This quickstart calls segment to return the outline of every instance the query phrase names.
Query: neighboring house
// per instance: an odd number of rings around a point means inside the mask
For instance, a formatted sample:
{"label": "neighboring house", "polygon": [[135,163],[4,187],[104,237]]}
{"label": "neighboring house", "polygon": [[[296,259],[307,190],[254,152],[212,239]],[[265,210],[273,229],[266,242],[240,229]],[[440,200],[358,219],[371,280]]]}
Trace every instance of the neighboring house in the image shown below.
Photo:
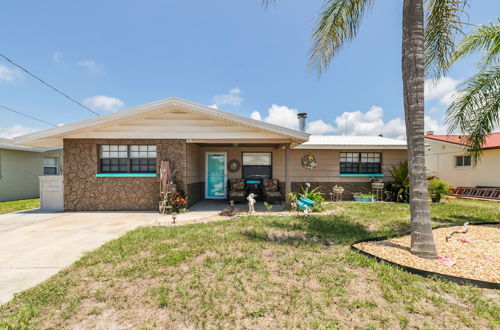
{"label": "neighboring house", "polygon": [[49,149],[26,146],[15,144],[13,140],[0,138],[0,202],[5,201],[39,197],[39,176],[48,175],[59,175],[62,167],[62,151],[61,147],[53,147]]}
{"label": "neighboring house", "polygon": [[274,178],[279,180],[283,196],[307,182],[322,186],[323,191],[330,192],[335,183],[346,186],[345,199],[352,199],[352,192],[370,191],[370,177],[375,176],[387,179],[389,167],[407,159],[406,142],[378,137],[311,136],[305,132],[290,129],[175,98],[165,100],[23,136],[16,139],[18,143],[31,146],[48,148],[64,144],[64,209],[69,210],[100,210],[157,209],[159,196],[159,160],[169,160],[173,163],[174,179],[178,189],[188,192],[190,205],[202,199],[225,199],[228,192],[227,180],[233,178]]}
{"label": "neighboring house", "polygon": [[500,187],[500,133],[494,133],[488,136],[483,146],[483,153],[477,165],[473,166],[470,156],[466,156],[466,151],[464,147],[466,137],[458,135],[435,135],[431,133],[425,135],[426,151],[426,160],[427,174],[429,177],[434,176],[450,183],[455,187]]}

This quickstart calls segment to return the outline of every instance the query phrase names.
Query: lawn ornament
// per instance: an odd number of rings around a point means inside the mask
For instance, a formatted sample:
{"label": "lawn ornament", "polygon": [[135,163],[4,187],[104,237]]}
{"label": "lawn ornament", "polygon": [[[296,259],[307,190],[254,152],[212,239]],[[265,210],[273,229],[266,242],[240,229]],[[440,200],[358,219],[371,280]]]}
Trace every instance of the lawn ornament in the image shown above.
{"label": "lawn ornament", "polygon": [[467,223],[464,223],[463,228],[455,230],[449,233],[446,237],[446,242],[448,242],[452,235],[456,233],[466,233],[468,230],[468,226],[469,222],[465,222]]}
{"label": "lawn ornament", "polygon": [[251,214],[255,213],[255,210],[254,206],[256,202],[255,198],[255,194],[254,193],[250,193],[247,198],[248,202],[248,214]]}
{"label": "lawn ornament", "polygon": [[466,237],[460,237],[462,238],[457,238],[457,241],[459,241],[463,243],[470,243],[474,242],[470,239]]}
{"label": "lawn ornament", "polygon": [[439,259],[436,261],[439,263],[448,266],[452,267],[451,266],[455,265],[456,262],[455,261],[450,258],[452,257],[446,256],[439,256]]}

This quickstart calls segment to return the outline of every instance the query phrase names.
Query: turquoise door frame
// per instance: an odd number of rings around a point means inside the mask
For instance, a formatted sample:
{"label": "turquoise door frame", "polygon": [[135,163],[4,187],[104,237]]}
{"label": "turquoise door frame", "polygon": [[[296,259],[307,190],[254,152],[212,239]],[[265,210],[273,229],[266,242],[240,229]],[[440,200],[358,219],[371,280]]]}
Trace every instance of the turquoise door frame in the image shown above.
{"label": "turquoise door frame", "polygon": [[226,152],[206,152],[205,161],[205,199],[227,199],[227,156]]}

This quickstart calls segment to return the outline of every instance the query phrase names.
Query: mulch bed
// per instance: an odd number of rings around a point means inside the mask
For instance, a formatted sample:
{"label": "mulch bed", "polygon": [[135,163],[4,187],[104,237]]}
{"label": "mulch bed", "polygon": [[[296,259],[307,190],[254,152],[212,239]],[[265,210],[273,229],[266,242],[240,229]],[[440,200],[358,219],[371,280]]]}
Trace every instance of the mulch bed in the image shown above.
{"label": "mulch bed", "polygon": [[[458,227],[449,227],[435,228],[433,232],[438,256],[451,258],[453,265],[440,263],[438,259],[426,259],[418,257],[410,253],[410,235],[390,239],[365,241],[353,244],[354,248],[384,260],[413,269],[456,277],[492,283],[492,287],[500,288],[500,224],[470,225],[467,233],[458,233],[453,235],[447,243],[445,236]],[[461,241],[463,239],[471,241],[467,243]]]}

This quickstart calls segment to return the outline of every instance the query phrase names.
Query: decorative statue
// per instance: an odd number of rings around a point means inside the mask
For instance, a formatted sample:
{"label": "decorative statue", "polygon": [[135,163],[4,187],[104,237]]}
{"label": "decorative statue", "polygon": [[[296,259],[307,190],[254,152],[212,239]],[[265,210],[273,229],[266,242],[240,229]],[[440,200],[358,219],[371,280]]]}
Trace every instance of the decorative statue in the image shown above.
{"label": "decorative statue", "polygon": [[248,202],[248,213],[251,214],[255,213],[255,211],[254,206],[256,202],[255,197],[256,196],[252,193],[250,193],[247,198]]}

